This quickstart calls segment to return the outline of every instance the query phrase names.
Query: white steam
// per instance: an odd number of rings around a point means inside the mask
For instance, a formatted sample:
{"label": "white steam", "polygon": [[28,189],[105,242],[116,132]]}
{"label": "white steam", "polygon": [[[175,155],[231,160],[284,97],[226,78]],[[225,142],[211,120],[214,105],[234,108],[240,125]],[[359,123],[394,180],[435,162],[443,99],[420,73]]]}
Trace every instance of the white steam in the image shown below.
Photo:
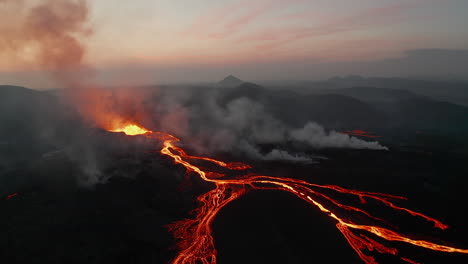
{"label": "white steam", "polygon": [[[182,98],[180,90],[173,94],[169,92],[159,99],[170,104],[163,103],[158,106],[158,113],[168,113],[161,116],[157,120],[164,120],[159,124],[161,130],[170,132],[183,137],[189,137],[189,144],[200,153],[209,154],[215,152],[237,152],[245,155],[252,159],[263,160],[282,160],[294,162],[311,162],[317,158],[288,152],[280,147],[294,143],[304,144],[312,149],[337,148],[383,150],[389,150],[378,142],[370,142],[333,131],[327,132],[320,124],[310,121],[303,128],[297,129],[292,128],[270,114],[262,103],[245,97],[237,97],[223,104],[218,101],[224,91],[216,90],[188,96],[192,91],[186,89]],[[268,144],[274,147],[267,153],[263,153],[258,149],[258,144]],[[191,101],[190,96],[196,103],[186,104]]]}
{"label": "white steam", "polygon": [[330,131],[328,134],[323,127],[318,124],[314,122],[309,122],[301,129],[294,130],[289,133],[291,138],[296,141],[303,142],[314,148],[340,148],[363,149],[384,150],[388,150],[388,148],[383,146],[378,142],[370,142],[366,141],[350,136],[346,134],[339,133],[335,131]]}

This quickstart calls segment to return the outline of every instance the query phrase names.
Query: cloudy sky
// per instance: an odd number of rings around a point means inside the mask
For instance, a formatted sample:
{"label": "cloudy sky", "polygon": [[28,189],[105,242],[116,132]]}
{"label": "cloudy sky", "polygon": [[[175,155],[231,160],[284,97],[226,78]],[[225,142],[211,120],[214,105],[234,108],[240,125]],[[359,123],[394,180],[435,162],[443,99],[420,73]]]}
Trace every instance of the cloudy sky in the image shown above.
{"label": "cloudy sky", "polygon": [[[430,50],[437,49],[438,55],[443,51],[450,55],[468,48],[467,14],[468,1],[462,0],[246,0],[89,0],[90,16],[88,24],[94,33],[82,38],[87,47],[84,61],[101,72],[101,79],[111,79],[125,72],[129,78],[140,78],[143,82],[166,81],[200,81],[220,78],[227,74],[236,74],[246,79],[313,79],[335,74],[365,74],[370,62],[396,60],[414,56],[413,50],[425,50],[430,55]],[[4,59],[0,64],[0,83],[9,73],[10,79],[18,74],[31,71],[31,66]],[[370,74],[400,74],[382,71]],[[433,72],[423,70],[417,73],[429,75]],[[32,4],[38,0],[29,0]]]}
{"label": "cloudy sky", "polygon": [[322,61],[387,58],[401,55],[405,50],[424,48],[436,48],[459,49],[466,48],[468,43],[468,34],[466,33],[468,2],[463,0],[358,0],[351,1],[335,0],[196,0],[140,0],[132,1],[98,0],[93,2],[94,21],[97,25],[96,34],[92,41],[92,55],[102,63],[127,62],[173,64],[201,63],[208,64],[242,63],[256,61],[307,59]]}

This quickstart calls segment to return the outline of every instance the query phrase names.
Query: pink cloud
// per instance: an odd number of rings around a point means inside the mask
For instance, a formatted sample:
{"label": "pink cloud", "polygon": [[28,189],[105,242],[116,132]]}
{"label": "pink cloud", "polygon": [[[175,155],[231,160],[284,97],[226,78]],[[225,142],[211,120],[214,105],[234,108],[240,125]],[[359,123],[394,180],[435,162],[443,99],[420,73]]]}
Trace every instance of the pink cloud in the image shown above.
{"label": "pink cloud", "polygon": [[240,31],[245,26],[246,26],[251,23],[259,17],[264,14],[272,8],[272,4],[266,4],[253,9],[246,13],[238,17],[224,25],[224,29],[221,31],[210,35],[210,36],[218,38],[224,38],[232,34]]}
{"label": "pink cloud", "polygon": [[[240,42],[268,42],[255,44],[256,49],[261,50],[265,50],[274,49],[289,43],[290,42],[313,37],[321,37],[334,34],[348,32],[387,24],[402,14],[406,10],[409,8],[416,7],[416,3],[422,2],[418,0],[411,3],[398,4],[394,4],[382,7],[368,9],[358,14],[349,17],[341,18],[332,21],[321,25],[308,27],[301,26],[294,26],[278,28],[265,29],[242,37],[237,40]],[[304,13],[300,13],[297,18],[299,19],[304,17]]]}
{"label": "pink cloud", "polygon": [[291,0],[287,1],[281,0],[261,0],[253,2],[253,1],[244,0],[221,8],[214,9],[195,20],[189,28],[182,33],[185,35],[189,35],[201,38],[210,38],[223,39],[241,31],[247,26],[251,24],[260,17],[275,9],[285,6],[301,3],[308,2],[308,0]]}
{"label": "pink cloud", "polygon": [[184,34],[193,35],[205,30],[215,24],[225,19],[234,13],[240,10],[250,2],[247,0],[243,0],[245,1],[238,2],[219,8],[213,9],[206,13],[196,18],[192,23],[189,28],[181,33]]}

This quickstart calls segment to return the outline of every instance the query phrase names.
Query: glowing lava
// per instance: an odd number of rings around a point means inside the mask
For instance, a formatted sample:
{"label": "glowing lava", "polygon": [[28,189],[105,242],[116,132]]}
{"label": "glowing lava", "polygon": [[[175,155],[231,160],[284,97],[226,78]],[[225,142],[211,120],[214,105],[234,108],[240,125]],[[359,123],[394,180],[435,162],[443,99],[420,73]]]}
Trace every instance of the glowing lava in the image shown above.
{"label": "glowing lava", "polygon": [[9,200],[18,195],[18,193],[13,193],[15,194],[8,195],[6,198],[6,200]]}
{"label": "glowing lava", "polygon": [[[336,222],[336,227],[365,264],[378,264],[371,253],[399,255],[398,249],[383,244],[375,240],[400,242],[435,251],[468,254],[468,249],[460,249],[419,239],[391,229],[385,222],[362,209],[354,206],[344,204],[331,197],[328,193],[339,193],[359,198],[363,205],[367,199],[372,199],[392,209],[412,215],[433,223],[435,228],[444,229],[449,227],[438,220],[417,212],[397,205],[391,200],[406,200],[406,198],[387,194],[352,190],[332,185],[319,185],[292,178],[280,178],[249,173],[229,177],[198,165],[191,164],[190,160],[204,160],[218,165],[227,169],[240,172],[251,168],[251,166],[241,163],[228,163],[205,157],[190,156],[182,149],[175,144],[181,140],[169,134],[158,132],[152,132],[135,125],[141,133],[150,138],[163,141],[163,147],[159,152],[172,158],[176,164],[184,166],[188,172],[195,173],[207,182],[214,184],[214,189],[209,192],[198,197],[200,207],[196,210],[194,219],[185,219],[171,224],[170,228],[178,242],[180,252],[173,262],[175,264],[215,264],[217,253],[212,235],[211,224],[220,210],[228,204],[250,190],[280,190],[288,192],[316,207]],[[413,264],[417,262],[401,255],[400,260]],[[365,220],[365,225],[357,222]],[[374,239],[367,236],[372,235]]]}
{"label": "glowing lava", "polygon": [[378,138],[382,136],[371,135],[370,132],[369,132],[362,130],[353,130],[351,131],[349,130],[345,132],[340,132],[338,133],[345,134],[346,134],[354,136],[359,136],[373,138]]}
{"label": "glowing lava", "polygon": [[132,136],[145,134],[150,132],[152,131],[146,130],[146,129],[134,124],[128,124],[130,125],[123,126],[123,127],[111,130],[109,131],[114,132],[122,132],[126,134],[127,135]]}

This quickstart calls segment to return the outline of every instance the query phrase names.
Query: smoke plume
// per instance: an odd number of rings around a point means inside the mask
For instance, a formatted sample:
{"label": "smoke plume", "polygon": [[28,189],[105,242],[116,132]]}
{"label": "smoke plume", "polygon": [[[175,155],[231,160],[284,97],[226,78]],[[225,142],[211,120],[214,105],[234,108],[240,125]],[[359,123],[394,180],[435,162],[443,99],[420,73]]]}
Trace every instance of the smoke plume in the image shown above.
{"label": "smoke plume", "polygon": [[[370,142],[333,131],[327,132],[324,127],[311,120],[298,128],[291,127],[282,120],[269,112],[262,102],[241,96],[233,98],[226,102],[221,102],[226,91],[217,89],[195,92],[191,89],[183,89],[176,92],[165,90],[160,90],[159,95],[154,101],[157,110],[153,111],[155,120],[164,120],[156,123],[156,129],[169,132],[186,139],[185,142],[202,154],[212,154],[218,152],[230,152],[239,153],[253,159],[264,160],[283,160],[297,162],[311,162],[314,158],[300,154],[288,152],[284,147],[296,143],[302,146],[306,146],[310,149],[337,148],[388,150],[377,142]],[[266,144],[274,147],[264,153],[257,147]]]}
{"label": "smoke plume", "polygon": [[[0,0],[0,15],[2,19],[0,26],[0,67],[1,61],[5,61],[21,70],[45,72],[60,86],[68,88],[84,87],[84,81],[91,71],[89,67],[83,63],[86,52],[85,39],[92,34],[92,29],[89,21],[90,17],[90,12],[87,0]],[[73,131],[84,131],[76,123],[65,133],[60,127],[60,122],[69,122],[70,116],[65,116],[65,112],[69,110],[61,107],[53,100],[42,95],[42,100],[50,103],[40,103],[40,110],[37,105],[23,106],[27,108],[37,107],[29,111],[41,113],[43,111],[54,113],[45,118],[57,120],[54,125],[41,119],[42,125],[35,133],[41,137],[40,141],[56,146],[59,151],[66,153],[69,159],[79,165],[85,177],[97,182],[99,177],[99,163],[96,158],[95,148],[86,133],[77,133]],[[74,140],[62,140],[68,136]],[[46,134],[40,132],[47,129]],[[8,72],[16,69],[7,69]]]}
{"label": "smoke plume", "polygon": [[[151,87],[147,89],[99,89],[84,82],[91,70],[84,62],[86,52],[85,39],[92,34],[88,2],[84,0],[42,0],[38,2],[31,0],[0,0],[0,15],[2,19],[0,26],[0,61],[14,61],[16,66],[48,72],[59,83],[68,89],[63,93],[66,98],[87,123],[99,128],[108,130],[129,123],[137,123],[154,131],[166,131],[180,137],[194,150],[203,154],[226,152],[247,156],[252,159],[267,160],[282,160],[296,162],[313,162],[316,158],[300,153],[295,153],[288,146],[295,142],[313,149],[328,148],[345,148],[385,150],[378,142],[368,142],[332,131],[327,133],[324,128],[311,120],[301,128],[293,127],[284,120],[274,114],[262,101],[241,95],[226,99],[226,90],[209,88],[197,90],[192,88],[158,89]],[[85,176],[83,182],[88,185],[106,181],[108,177],[101,173],[102,165],[99,159],[99,153],[94,146],[100,140],[92,138],[86,130],[89,126],[84,129],[69,129],[74,132],[68,136],[74,140],[57,140],[53,131],[48,138],[71,160],[77,163]],[[266,149],[261,146],[269,145]]]}
{"label": "smoke plume", "polygon": [[338,133],[334,131],[327,133],[323,127],[318,124],[314,122],[309,122],[301,129],[294,130],[290,132],[290,137],[296,141],[303,142],[314,148],[342,148],[365,149],[384,150],[388,150],[388,148],[380,145],[378,142],[370,142],[366,141],[344,134]]}
{"label": "smoke plume", "polygon": [[16,62],[16,65],[36,70],[47,71],[63,85],[69,87],[78,84],[80,79],[87,70],[83,62],[86,49],[81,39],[90,35],[92,31],[88,24],[89,14],[88,4],[86,0],[45,0],[36,5],[34,1],[22,0],[0,0],[0,16],[2,16],[2,23],[0,30],[1,37],[0,42],[0,57]]}

